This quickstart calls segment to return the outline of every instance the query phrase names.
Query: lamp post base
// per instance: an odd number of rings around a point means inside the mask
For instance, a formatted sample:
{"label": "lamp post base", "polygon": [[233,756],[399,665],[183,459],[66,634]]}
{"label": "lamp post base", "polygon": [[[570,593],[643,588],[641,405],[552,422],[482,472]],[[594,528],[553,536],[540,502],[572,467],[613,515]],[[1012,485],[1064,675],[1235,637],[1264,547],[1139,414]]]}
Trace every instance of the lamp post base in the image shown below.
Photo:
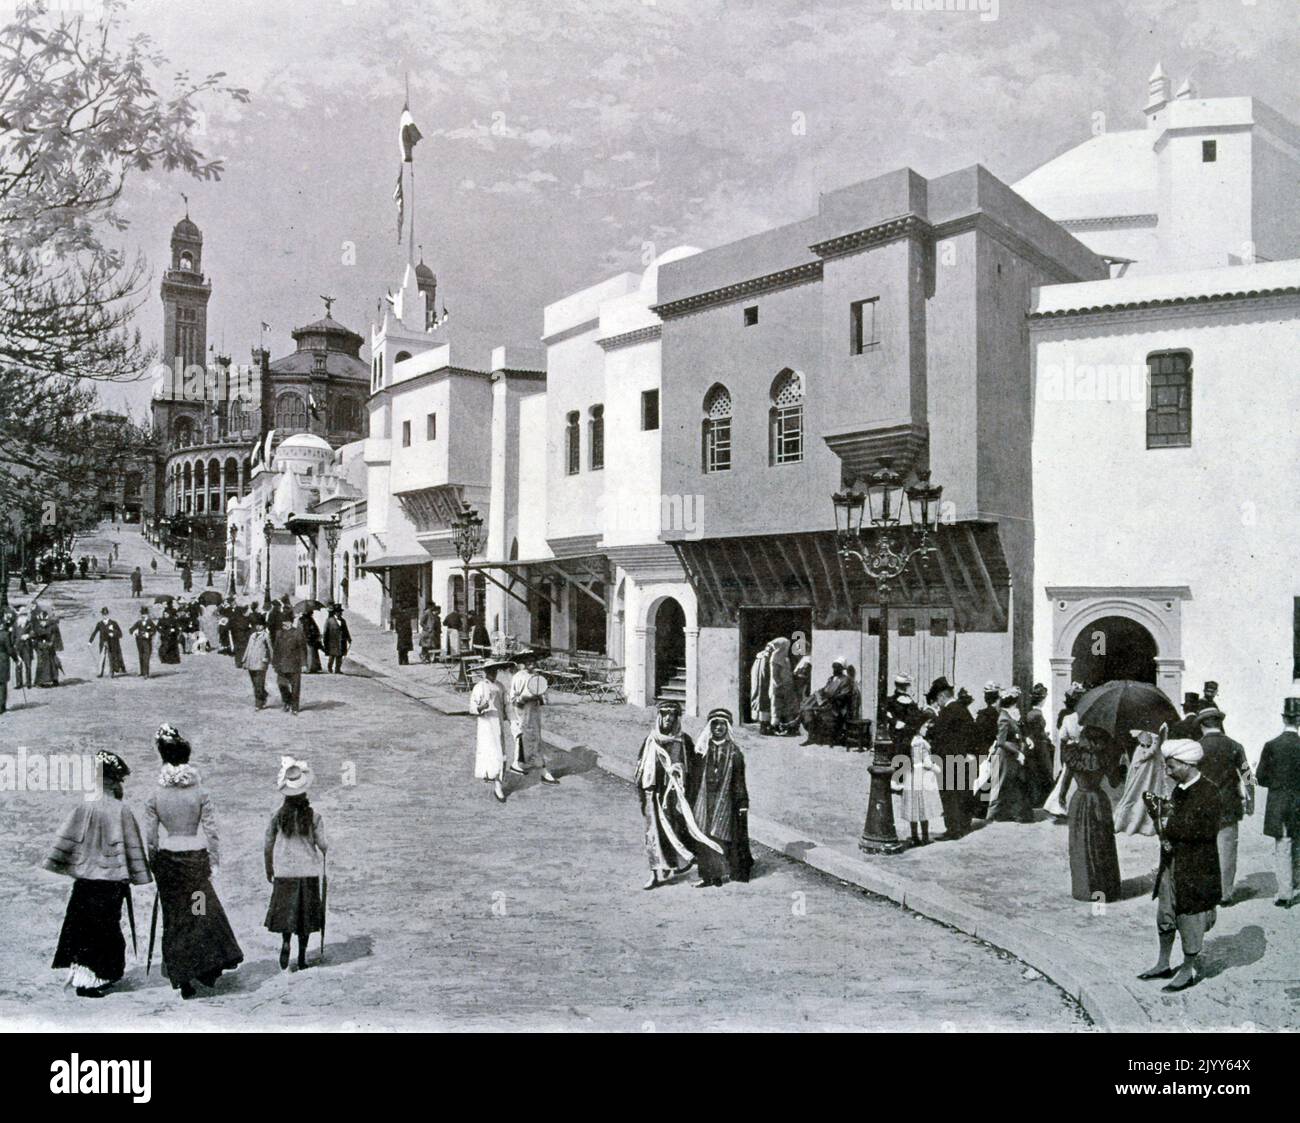
{"label": "lamp post base", "polygon": [[897,838],[891,784],[893,773],[892,755],[894,747],[892,741],[878,741],[873,746],[874,755],[869,769],[871,780],[868,811],[858,849],[871,854],[891,855],[899,853],[907,846]]}

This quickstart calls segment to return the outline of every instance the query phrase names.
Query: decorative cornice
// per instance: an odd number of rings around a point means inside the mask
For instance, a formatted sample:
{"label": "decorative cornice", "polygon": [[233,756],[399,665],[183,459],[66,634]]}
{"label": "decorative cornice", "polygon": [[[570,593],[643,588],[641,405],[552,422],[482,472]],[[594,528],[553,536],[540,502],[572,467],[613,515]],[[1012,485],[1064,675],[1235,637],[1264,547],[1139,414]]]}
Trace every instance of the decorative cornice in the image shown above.
{"label": "decorative cornice", "polygon": [[[1149,313],[1161,310],[1176,313],[1189,313],[1215,306],[1214,311],[1231,310],[1223,307],[1250,301],[1300,296],[1300,286],[1291,285],[1263,289],[1127,301],[1029,313],[1030,324],[1040,326],[1063,318],[1116,315],[1127,313]],[[1276,303],[1287,303],[1279,299]]]}
{"label": "decorative cornice", "polygon": [[814,281],[820,281],[822,274],[822,262],[817,260],[665,303],[651,306],[651,310],[664,319],[685,315],[711,307],[729,303],[766,292]]}
{"label": "decorative cornice", "polygon": [[1058,225],[1068,230],[1080,230],[1084,231],[1117,228],[1154,227],[1158,225],[1158,214],[1129,214],[1056,220]]}
{"label": "decorative cornice", "polygon": [[908,213],[864,229],[815,243],[810,246],[812,252],[823,258],[840,256],[907,237],[925,237],[932,234],[932,227],[927,221],[914,213]]}
{"label": "decorative cornice", "polygon": [[582,334],[589,332],[598,328],[599,324],[598,318],[592,318],[557,331],[549,335],[544,335],[540,341],[545,345],[551,345]]}
{"label": "decorative cornice", "polygon": [[662,332],[662,324],[653,324],[637,329],[597,340],[598,345],[607,352],[651,340],[660,339]]}

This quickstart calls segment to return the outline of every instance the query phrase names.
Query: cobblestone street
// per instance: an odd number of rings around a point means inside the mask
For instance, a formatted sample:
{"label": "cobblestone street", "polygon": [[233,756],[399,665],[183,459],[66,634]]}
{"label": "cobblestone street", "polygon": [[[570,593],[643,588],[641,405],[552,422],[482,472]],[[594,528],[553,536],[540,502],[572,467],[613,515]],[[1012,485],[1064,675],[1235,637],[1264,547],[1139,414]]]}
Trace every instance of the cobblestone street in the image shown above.
{"label": "cobblestone street", "polygon": [[[222,655],[191,655],[148,680],[95,678],[91,613],[106,603],[125,627],[138,610],[124,575],[143,562],[146,598],[180,589],[168,561],[150,578],[149,546],[125,529],[115,578],[57,583],[41,596],[63,619],[65,685],[10,695],[11,709],[0,721],[3,752],[84,752],[110,745],[132,765],[126,798],[138,815],[155,779],[154,729],[169,720],[189,738],[220,817],[222,861],[217,887],[245,953],[245,963],[211,993],[184,1005],[157,972],[143,973],[152,888],[134,893],[140,955],[120,987],[104,1002],[78,1000],[49,966],[70,883],[38,868],[53,834],[76,795],[3,791],[0,923],[5,933],[0,971],[0,1020],[12,1028],[347,1028],[421,1027],[579,1029],[1087,1029],[1088,1019],[1059,989],[1008,955],[760,849],[753,883],[697,892],[684,882],[647,894],[635,794],[575,751],[563,762],[560,788],[523,787],[502,807],[471,774],[473,730],[466,718],[441,715],[385,688],[352,665],[344,677],[304,676],[302,715],[253,711],[247,677]],[[318,778],[311,794],[332,839],[326,964],[282,975],[275,961],[278,939],[261,927],[269,892],[262,871],[261,843],[267,819],[280,802],[273,783],[280,754],[286,750],[309,757]],[[77,547],[104,555],[106,540],[87,538]]]}

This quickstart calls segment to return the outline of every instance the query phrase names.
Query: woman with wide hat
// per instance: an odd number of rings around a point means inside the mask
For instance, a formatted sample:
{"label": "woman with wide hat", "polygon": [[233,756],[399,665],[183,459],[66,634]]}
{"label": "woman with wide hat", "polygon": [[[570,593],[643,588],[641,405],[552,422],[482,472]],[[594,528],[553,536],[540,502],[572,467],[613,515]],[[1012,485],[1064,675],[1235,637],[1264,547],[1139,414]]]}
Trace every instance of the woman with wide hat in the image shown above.
{"label": "woman with wide hat", "polygon": [[513,665],[509,660],[496,660],[485,663],[481,669],[485,677],[472,688],[469,707],[476,717],[476,746],[474,776],[492,784],[494,797],[503,804],[506,800],[506,795],[502,782],[506,756],[506,746],[510,740],[510,729],[507,723],[505,690],[498,680],[498,673],[509,670]]}
{"label": "woman with wide hat", "polygon": [[42,868],[74,879],[52,967],[68,970],[66,985],[74,986],[79,997],[100,998],[125,974],[125,943],[121,929],[122,905],[129,900],[130,884],[148,884],[151,879],[139,826],[123,799],[123,783],[130,770],[119,755],[106,750],[95,753],[95,767],[101,770],[102,782],[97,798],[78,803],[63,824]]}
{"label": "woman with wide hat", "polygon": [[[236,967],[244,958],[212,883],[220,861],[218,828],[213,802],[203,786],[200,774],[189,762],[192,748],[173,726],[163,724],[156,735],[156,747],[163,762],[156,791],[148,799],[145,810],[145,834],[159,894],[163,920],[162,959],[170,983],[187,999],[196,996],[195,981],[212,988],[222,972]],[[167,832],[160,842],[159,826]]]}
{"label": "woman with wide hat", "polygon": [[267,929],[282,936],[279,961],[282,971],[289,967],[291,938],[296,935],[298,940],[297,968],[306,969],[306,948],[311,934],[324,929],[324,911],[320,883],[327,844],[322,816],[311,807],[307,794],[313,779],[310,765],[305,761],[283,756],[276,787],[284,797],[282,805],[271,818],[265,837],[264,856],[267,879],[274,888],[264,923]]}

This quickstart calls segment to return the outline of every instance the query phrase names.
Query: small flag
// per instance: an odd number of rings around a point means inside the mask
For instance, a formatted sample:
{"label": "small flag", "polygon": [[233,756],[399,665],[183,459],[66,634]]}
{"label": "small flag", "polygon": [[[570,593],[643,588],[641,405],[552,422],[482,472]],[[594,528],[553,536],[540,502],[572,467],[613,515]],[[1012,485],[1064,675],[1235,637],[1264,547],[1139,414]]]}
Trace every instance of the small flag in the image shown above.
{"label": "small flag", "polygon": [[271,325],[270,325],[264,321],[261,324],[261,331],[267,331],[271,330]]}
{"label": "small flag", "polygon": [[260,463],[262,458],[262,442],[260,438],[255,444],[252,451],[251,462],[254,466]]}
{"label": "small flag", "polygon": [[320,419],[321,415],[321,409],[313,395],[309,390],[308,399],[309,411],[313,417]]}
{"label": "small flag", "polygon": [[393,194],[393,198],[398,210],[397,229],[397,240],[400,245],[404,221],[404,201],[403,178],[403,168],[399,166],[399,174],[396,186]]}
{"label": "small flag", "polygon": [[399,125],[399,148],[403,163],[412,162],[414,146],[422,139],[422,135],[415,123],[408,106],[404,105]]}

